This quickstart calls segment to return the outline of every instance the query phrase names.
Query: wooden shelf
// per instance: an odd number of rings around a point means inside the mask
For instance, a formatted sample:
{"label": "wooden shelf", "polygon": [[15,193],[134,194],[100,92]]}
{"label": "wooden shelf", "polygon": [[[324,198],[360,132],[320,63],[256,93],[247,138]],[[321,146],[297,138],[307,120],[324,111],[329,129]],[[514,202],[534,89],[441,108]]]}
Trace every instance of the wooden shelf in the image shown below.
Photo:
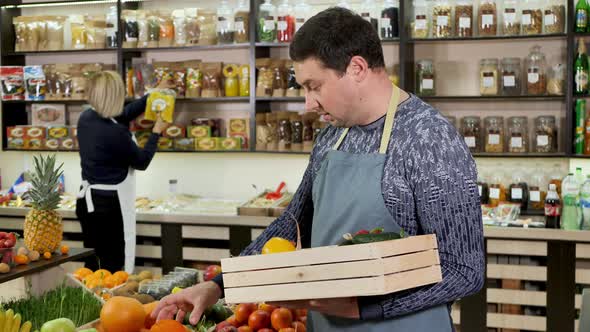
{"label": "wooden shelf", "polygon": [[[225,102],[240,103],[247,103],[250,101],[250,97],[217,97],[213,98],[177,98],[175,102],[192,103],[221,103]],[[132,102],[138,99],[126,99],[125,102]]]}
{"label": "wooden shelf", "polygon": [[305,97],[256,97],[256,101],[265,102],[305,102]]}
{"label": "wooden shelf", "polygon": [[70,0],[48,1],[36,1],[23,3],[18,0],[2,0],[3,4],[0,7],[8,7],[25,5],[28,6],[46,6],[79,5],[77,4],[83,5],[87,2],[93,2],[93,4],[116,4],[118,0]]}
{"label": "wooden shelf", "polygon": [[469,38],[461,37],[439,38],[418,38],[410,39],[410,43],[440,43],[460,41],[460,42],[483,41],[510,41],[535,40],[546,40],[561,39],[565,39],[567,35],[565,33],[561,34],[545,34],[539,35],[505,36],[481,37],[473,37]]}
{"label": "wooden shelf", "polygon": [[426,101],[565,101],[565,96],[535,96],[522,95],[518,96],[417,96]]}
{"label": "wooden shelf", "polygon": [[236,49],[248,49],[251,45],[248,43],[240,43],[238,44],[229,44],[207,45],[181,46],[171,47],[165,47],[143,48],[121,48],[124,53],[134,52],[133,53],[139,52],[150,51],[173,51],[196,50],[213,50]]}
{"label": "wooden shelf", "polygon": [[568,157],[566,153],[472,153],[473,157],[478,158],[529,158],[533,157],[544,158],[564,158]]}
{"label": "wooden shelf", "polygon": [[64,54],[82,54],[105,53],[113,53],[117,52],[117,48],[110,48],[108,49],[82,49],[60,50],[38,51],[9,52],[5,55],[10,56],[29,56],[41,55]]}
{"label": "wooden shelf", "polygon": [[[290,43],[259,42],[256,42],[255,45],[256,47],[267,48],[288,48],[290,45]],[[392,45],[397,44],[401,41],[398,37],[393,39],[381,40],[381,44],[384,45]]]}

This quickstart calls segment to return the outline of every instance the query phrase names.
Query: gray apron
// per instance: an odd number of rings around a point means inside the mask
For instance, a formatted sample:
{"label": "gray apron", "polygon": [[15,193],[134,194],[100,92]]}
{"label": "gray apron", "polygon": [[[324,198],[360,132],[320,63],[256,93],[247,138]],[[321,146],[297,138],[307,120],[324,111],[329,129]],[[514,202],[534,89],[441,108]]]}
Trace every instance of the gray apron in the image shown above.
{"label": "gray apron", "polygon": [[[338,150],[348,131],[347,127],[332,150],[328,152],[314,181],[312,193],[314,209],[311,245],[313,247],[334,245],[340,242],[343,234],[356,232],[361,229],[370,230],[377,227],[383,227],[386,232],[398,232],[401,228],[396,222],[385,205],[381,185],[387,149],[393,128],[394,119],[401,91],[394,85],[386,117],[379,153],[369,154],[353,154]],[[392,319],[377,321],[365,321],[333,317],[310,311],[308,317],[308,331],[323,332],[361,331],[365,332],[390,331],[398,332],[409,331],[447,332],[453,330],[447,305],[443,304],[435,307]]]}

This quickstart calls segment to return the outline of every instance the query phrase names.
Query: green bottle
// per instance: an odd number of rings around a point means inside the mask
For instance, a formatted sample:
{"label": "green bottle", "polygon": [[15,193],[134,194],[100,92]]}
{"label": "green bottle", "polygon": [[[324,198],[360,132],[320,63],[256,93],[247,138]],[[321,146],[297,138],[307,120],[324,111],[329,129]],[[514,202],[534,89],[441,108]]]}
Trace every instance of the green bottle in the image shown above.
{"label": "green bottle", "polygon": [[589,10],[588,4],[586,0],[578,0],[577,4],[576,5],[575,28],[575,32],[585,32],[588,28],[588,8]]}
{"label": "green bottle", "polygon": [[575,61],[574,68],[574,93],[578,95],[586,94],[588,92],[589,68],[588,58],[586,52],[586,48],[584,39],[580,38],[578,42],[578,49]]}

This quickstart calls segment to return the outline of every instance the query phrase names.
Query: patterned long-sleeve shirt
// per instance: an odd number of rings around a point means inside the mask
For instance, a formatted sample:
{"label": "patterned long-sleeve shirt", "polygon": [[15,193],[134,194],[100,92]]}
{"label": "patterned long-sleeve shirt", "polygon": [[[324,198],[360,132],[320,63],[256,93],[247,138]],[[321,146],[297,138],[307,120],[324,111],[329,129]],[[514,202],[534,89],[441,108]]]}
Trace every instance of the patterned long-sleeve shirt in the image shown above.
{"label": "patterned long-sleeve shirt", "polygon": [[[394,219],[409,235],[437,234],[443,279],[440,283],[385,296],[361,298],[359,304],[362,319],[386,319],[414,312],[441,304],[449,304],[460,298],[476,292],[483,286],[484,276],[483,225],[477,183],[476,165],[463,139],[454,127],[438,111],[413,95],[398,107],[391,139],[388,149],[382,179],[382,194],[387,207]],[[296,240],[296,229],[293,217],[299,222],[305,245],[309,246],[313,213],[312,186],[314,179],[327,152],[332,149],[342,132],[342,128],[328,127],[319,136],[301,183],[286,213],[277,219],[251,244],[243,251],[242,255],[257,254],[268,239],[275,236]],[[357,154],[378,153],[385,117],[369,125],[352,127],[341,145],[340,150]]]}

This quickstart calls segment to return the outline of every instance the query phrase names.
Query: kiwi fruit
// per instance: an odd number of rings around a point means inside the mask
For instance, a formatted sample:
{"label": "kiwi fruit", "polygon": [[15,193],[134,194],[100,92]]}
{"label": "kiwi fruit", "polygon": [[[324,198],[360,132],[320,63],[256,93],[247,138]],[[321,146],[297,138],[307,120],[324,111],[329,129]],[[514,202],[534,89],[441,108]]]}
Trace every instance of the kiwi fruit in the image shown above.
{"label": "kiwi fruit", "polygon": [[137,299],[140,303],[145,304],[150,303],[155,301],[155,298],[147,294],[135,294],[130,297]]}
{"label": "kiwi fruit", "polygon": [[139,274],[139,278],[142,280],[149,279],[153,279],[153,275],[151,271],[141,271]]}

